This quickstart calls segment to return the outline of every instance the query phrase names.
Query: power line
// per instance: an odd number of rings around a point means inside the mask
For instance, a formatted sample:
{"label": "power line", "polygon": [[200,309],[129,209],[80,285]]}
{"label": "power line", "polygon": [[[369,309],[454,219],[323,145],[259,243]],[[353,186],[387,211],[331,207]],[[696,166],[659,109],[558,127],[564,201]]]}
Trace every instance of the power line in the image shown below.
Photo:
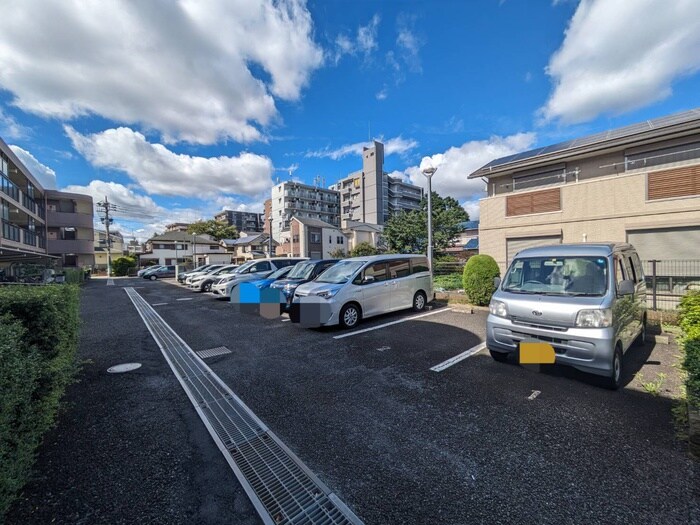
{"label": "power line", "polygon": [[116,211],[116,205],[108,202],[106,195],[104,201],[98,202],[96,206],[104,213],[104,217],[101,217],[101,222],[105,224],[107,239],[107,252],[108,256],[107,265],[107,273],[108,277],[111,277],[111,248],[112,242],[110,232],[110,224],[114,221],[110,216],[110,212]]}

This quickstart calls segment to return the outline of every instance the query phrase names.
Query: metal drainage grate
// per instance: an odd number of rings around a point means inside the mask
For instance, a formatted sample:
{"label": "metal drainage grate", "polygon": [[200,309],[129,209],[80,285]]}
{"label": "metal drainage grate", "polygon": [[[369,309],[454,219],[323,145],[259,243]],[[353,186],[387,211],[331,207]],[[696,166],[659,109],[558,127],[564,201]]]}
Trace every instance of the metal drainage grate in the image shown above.
{"label": "metal drainage grate", "polygon": [[225,346],[222,346],[209,349],[196,352],[199,357],[204,358],[208,358],[223,355],[229,354],[232,352]]}
{"label": "metal drainage grate", "polygon": [[362,525],[360,519],[284,445],[177,334],[133,288],[124,288],[197,411],[263,520],[267,524],[349,524]]}

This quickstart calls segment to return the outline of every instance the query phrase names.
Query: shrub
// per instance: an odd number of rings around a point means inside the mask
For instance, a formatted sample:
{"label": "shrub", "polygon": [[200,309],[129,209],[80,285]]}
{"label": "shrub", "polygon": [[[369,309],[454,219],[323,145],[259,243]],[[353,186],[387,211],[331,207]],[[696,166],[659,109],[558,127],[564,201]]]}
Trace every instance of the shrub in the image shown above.
{"label": "shrub", "polygon": [[484,306],[489,304],[490,299],[495,289],[493,282],[494,278],[500,276],[500,271],[498,265],[492,257],[487,255],[475,255],[468,260],[463,271],[463,287],[472,304]]}
{"label": "shrub", "polygon": [[337,259],[342,259],[346,257],[347,257],[345,250],[342,248],[338,247],[330,252],[329,253],[330,258]]}
{"label": "shrub", "polygon": [[84,270],[72,268],[64,269],[63,274],[64,272],[65,278],[65,283],[73,284],[77,284],[82,283],[85,279],[85,274]]}
{"label": "shrub", "polygon": [[50,285],[38,287],[13,286],[0,288],[0,391],[0,500],[0,522],[17,492],[28,479],[36,450],[45,432],[53,425],[62,395],[77,371],[75,360],[78,330],[78,287],[74,285]]}
{"label": "shrub", "polygon": [[694,326],[700,327],[700,291],[690,291],[682,297],[678,308],[679,314],[679,324],[687,334]]}
{"label": "shrub", "polygon": [[461,288],[463,284],[462,274],[457,273],[435,276],[434,275],[433,281],[435,289],[440,288],[448,291],[451,290],[456,290]]}
{"label": "shrub", "polygon": [[112,262],[112,271],[115,276],[124,276],[128,275],[129,270],[136,267],[136,260],[130,257],[119,257]]}
{"label": "shrub", "polygon": [[350,257],[358,257],[376,255],[379,253],[378,249],[373,246],[368,242],[361,242],[350,251]]}

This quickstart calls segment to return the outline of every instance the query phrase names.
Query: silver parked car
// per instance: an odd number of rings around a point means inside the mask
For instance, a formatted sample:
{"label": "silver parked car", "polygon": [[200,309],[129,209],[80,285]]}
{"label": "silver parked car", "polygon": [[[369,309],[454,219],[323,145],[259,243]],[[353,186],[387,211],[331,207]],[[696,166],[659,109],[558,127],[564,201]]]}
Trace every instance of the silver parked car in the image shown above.
{"label": "silver parked car", "polygon": [[583,371],[605,377],[607,386],[616,390],[620,385],[623,366],[623,355],[634,342],[645,343],[646,325],[646,285],[641,262],[632,245],[620,243],[600,244],[566,244],[527,249],[519,252],[511,263],[502,282],[496,280],[497,288],[490,302],[490,313],[487,320],[487,346],[493,359],[504,362],[509,354],[518,350],[520,342],[542,342],[550,344],[555,350],[555,363],[569,365]]}

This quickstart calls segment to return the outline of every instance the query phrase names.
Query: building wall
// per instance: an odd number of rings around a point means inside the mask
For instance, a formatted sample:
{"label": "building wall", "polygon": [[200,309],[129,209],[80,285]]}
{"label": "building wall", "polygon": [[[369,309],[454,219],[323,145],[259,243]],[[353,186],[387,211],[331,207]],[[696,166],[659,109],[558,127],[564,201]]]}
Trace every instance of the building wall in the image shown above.
{"label": "building wall", "polygon": [[[272,199],[268,199],[264,201],[263,228],[263,232],[269,235],[270,231],[270,223],[269,218],[272,214]],[[277,240],[279,239],[274,239]]]}
{"label": "building wall", "polygon": [[271,194],[271,210],[273,219],[272,228],[273,238],[277,241],[281,232],[289,229],[292,217],[309,218],[318,219],[334,225],[339,225],[339,193],[336,191],[300,183],[287,181],[273,186]]}
{"label": "building wall", "polygon": [[347,254],[348,248],[347,249],[348,241],[346,237],[340,229],[334,228],[322,228],[322,258],[330,258],[333,251],[339,248],[346,252]]}
{"label": "building wall", "polygon": [[[506,202],[508,193],[482,199],[480,203],[480,252],[493,256],[503,271],[506,265],[506,239],[561,233],[563,242],[627,241],[627,231],[643,227],[656,228],[686,226],[696,226],[700,224],[700,195],[687,197],[652,201],[647,199],[647,174],[671,168],[697,164],[697,161],[685,161],[647,169],[639,169],[615,175],[588,178],[558,186],[561,192],[561,211],[506,217]],[[601,165],[598,159],[592,159],[586,164],[595,169]],[[536,192],[541,189],[534,189],[516,194]]]}
{"label": "building wall", "polygon": [[95,265],[93,214],[94,207],[92,197],[88,195],[77,194],[47,190],[46,194],[47,248],[49,254],[60,258],[62,267],[91,267]]}

